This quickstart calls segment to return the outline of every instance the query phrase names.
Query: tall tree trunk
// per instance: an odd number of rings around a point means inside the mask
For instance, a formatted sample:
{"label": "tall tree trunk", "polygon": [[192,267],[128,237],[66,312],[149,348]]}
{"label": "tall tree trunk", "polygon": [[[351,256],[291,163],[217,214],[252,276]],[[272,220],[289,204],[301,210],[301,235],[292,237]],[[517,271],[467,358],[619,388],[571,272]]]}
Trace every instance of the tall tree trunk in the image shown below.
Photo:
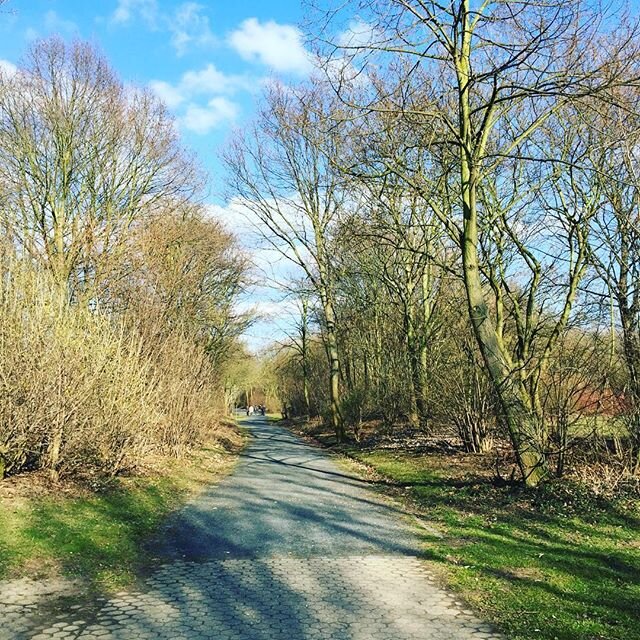
{"label": "tall tree trunk", "polygon": [[363,366],[364,386],[365,394],[368,396],[370,389],[369,359],[368,354],[368,349],[366,344],[363,350]]}
{"label": "tall tree trunk", "polygon": [[337,342],[335,312],[331,301],[326,295],[323,303],[326,327],[326,348],[329,364],[330,419],[338,442],[343,442],[345,437],[344,426],[340,409],[340,362]]}
{"label": "tall tree trunk", "polygon": [[310,406],[310,396],[309,387],[308,376],[305,369],[303,376],[303,396],[305,404],[305,414],[308,418],[311,414]]}
{"label": "tall tree trunk", "polygon": [[424,378],[422,374],[421,351],[421,344],[422,340],[416,335],[415,326],[415,319],[412,311],[407,311],[405,319],[405,325],[406,339],[410,368],[411,383],[410,388],[411,404],[410,421],[413,426],[422,428],[426,428],[427,424],[427,412],[425,400],[425,395]]}
{"label": "tall tree trunk", "polygon": [[422,420],[421,425],[424,430],[429,430],[429,411],[427,399],[428,387],[427,370],[428,372],[428,354],[430,326],[432,321],[433,306],[432,305],[431,291],[433,284],[432,278],[431,261],[429,261],[425,267],[421,278],[422,294],[422,335],[419,342],[419,366],[420,386],[421,392],[420,396],[423,407],[422,412]]}
{"label": "tall tree trunk", "polygon": [[631,453],[634,473],[640,472],[640,335],[637,328],[638,324],[637,312],[628,303],[626,290],[624,295],[619,295],[618,303],[621,321],[624,357],[629,375],[628,390],[631,407],[628,426],[631,437]]}
{"label": "tall tree trunk", "polygon": [[475,152],[478,144],[473,132],[469,93],[471,74],[470,58],[471,44],[469,1],[464,3],[463,23],[465,28],[460,54],[456,62],[459,88],[460,168],[463,214],[463,230],[461,239],[463,264],[463,273],[469,311],[475,335],[491,380],[500,402],[503,418],[510,434],[524,482],[529,486],[537,486],[547,476],[547,460],[543,449],[536,437],[538,430],[537,419],[513,377],[508,357],[500,341],[494,324],[491,319],[482,286],[479,269],[477,199],[477,172]]}
{"label": "tall tree trunk", "polygon": [[303,295],[302,298],[302,313],[301,336],[301,349],[302,363],[303,385],[303,394],[305,406],[305,414],[308,418],[310,415],[310,398],[309,385],[308,362],[308,298]]}
{"label": "tall tree trunk", "polygon": [[477,248],[477,221],[475,211],[475,197],[473,185],[469,186],[470,177],[463,167],[463,180],[467,186],[463,189],[464,207],[463,266],[465,286],[472,325],[491,380],[500,401],[503,418],[510,434],[524,482],[529,486],[536,486],[547,474],[547,463],[545,454],[536,437],[538,430],[537,418],[518,388],[518,383],[514,379],[490,316],[479,276]]}

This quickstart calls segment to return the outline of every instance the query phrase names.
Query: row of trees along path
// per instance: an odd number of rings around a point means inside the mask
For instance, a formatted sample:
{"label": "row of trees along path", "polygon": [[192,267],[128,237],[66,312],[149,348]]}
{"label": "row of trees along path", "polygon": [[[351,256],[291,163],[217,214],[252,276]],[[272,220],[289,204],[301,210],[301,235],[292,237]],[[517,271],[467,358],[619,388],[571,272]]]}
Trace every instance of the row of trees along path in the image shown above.
{"label": "row of trees along path", "polygon": [[[265,244],[295,265],[302,280],[285,282],[290,291],[311,300],[326,356],[326,392],[313,409],[329,416],[338,440],[344,440],[346,427],[358,427],[358,409],[384,419],[387,406],[401,402],[400,412],[415,425],[429,430],[443,389],[457,385],[465,366],[443,371],[442,361],[465,353],[486,380],[469,383],[487,400],[484,406],[508,436],[523,482],[535,487],[554,470],[561,474],[567,445],[566,416],[550,383],[566,349],[578,363],[583,342],[592,342],[592,357],[612,364],[597,380],[584,382],[583,404],[610,393],[618,401],[628,432],[629,469],[638,470],[638,304],[636,204],[637,180],[628,170],[637,150],[638,25],[617,2],[604,7],[579,0],[511,3],[462,0],[450,3],[364,0],[357,5],[311,12],[321,70],[309,81],[296,87],[271,84],[255,126],[239,132],[225,154],[231,197],[257,226]],[[302,356],[303,376],[311,370],[303,334],[293,358]],[[478,449],[491,444],[477,428],[467,443]],[[457,344],[449,355],[441,348],[444,335]],[[609,337],[611,356],[598,349]],[[460,425],[467,419],[458,410],[452,419]],[[462,335],[446,331],[455,322]],[[454,320],[466,307],[464,324]],[[407,391],[393,380],[407,379]],[[399,361],[393,375],[384,373]]]}

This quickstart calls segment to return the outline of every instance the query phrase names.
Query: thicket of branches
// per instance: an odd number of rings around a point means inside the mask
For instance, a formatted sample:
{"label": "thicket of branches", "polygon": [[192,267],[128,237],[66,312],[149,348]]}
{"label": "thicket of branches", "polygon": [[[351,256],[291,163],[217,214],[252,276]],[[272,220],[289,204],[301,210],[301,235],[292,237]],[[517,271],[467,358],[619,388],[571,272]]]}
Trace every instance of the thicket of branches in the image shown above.
{"label": "thicket of branches", "polygon": [[618,5],[568,0],[546,2],[365,0],[319,14],[322,34],[317,53],[324,69],[299,87],[271,85],[255,128],[240,133],[225,156],[231,177],[231,192],[257,222],[265,242],[299,267],[305,283],[297,288],[302,316],[298,331],[274,359],[283,403],[296,414],[323,414],[341,440],[359,434],[363,420],[376,418],[389,428],[406,422],[423,432],[454,431],[468,451],[488,451],[497,440],[509,442],[523,482],[533,486],[554,474],[564,475],[571,452],[594,457],[600,445],[627,474],[640,469],[640,246],[638,233],[639,35],[637,25]]}
{"label": "thicket of branches", "polygon": [[100,54],[86,43],[69,44],[53,39],[37,43],[14,75],[0,71],[0,225],[3,237],[0,253],[0,477],[31,469],[47,469],[54,479],[64,474],[117,473],[134,466],[151,452],[180,456],[212,430],[225,407],[225,369],[244,320],[234,314],[233,303],[243,285],[246,263],[232,236],[209,217],[197,200],[202,179],[190,156],[181,148],[174,124],[161,103],[148,92],[123,85]]}

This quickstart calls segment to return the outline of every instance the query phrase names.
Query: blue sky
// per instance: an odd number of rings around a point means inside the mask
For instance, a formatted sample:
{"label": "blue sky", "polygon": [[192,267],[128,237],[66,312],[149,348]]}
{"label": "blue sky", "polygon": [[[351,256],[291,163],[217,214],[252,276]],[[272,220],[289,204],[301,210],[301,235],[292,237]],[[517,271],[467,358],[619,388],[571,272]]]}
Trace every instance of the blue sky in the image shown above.
{"label": "blue sky", "polygon": [[[255,238],[247,241],[250,233],[248,224],[223,202],[224,178],[217,156],[232,128],[250,119],[264,82],[275,74],[294,80],[308,76],[310,60],[297,25],[302,19],[301,0],[278,0],[274,2],[247,0],[232,2],[220,0],[8,0],[0,8],[0,65],[17,65],[33,40],[56,34],[67,40],[81,39],[90,41],[102,51],[124,82],[151,88],[163,99],[177,120],[185,146],[195,151],[210,177],[208,201],[213,214],[223,218],[229,227],[241,236],[258,263],[254,277],[259,283],[269,258],[255,247]],[[255,308],[263,317],[245,337],[249,347],[257,351],[282,334],[281,324],[288,325],[291,321],[278,293],[257,284],[240,304],[241,309]]]}
{"label": "blue sky", "polygon": [[306,75],[309,63],[297,25],[303,16],[300,0],[280,0],[276,2],[205,0],[7,0],[0,12],[0,60],[16,64],[34,39],[57,33],[66,39],[79,38],[90,41],[102,50],[124,82],[152,87],[175,114],[186,145],[197,152],[203,165],[211,174],[212,201],[220,190],[220,171],[216,155],[232,127],[250,118],[263,81],[274,73],[283,74],[294,79]]}
{"label": "blue sky", "polygon": [[[311,65],[298,25],[304,18],[302,0],[240,0],[24,0],[0,0],[0,65],[16,65],[33,40],[56,34],[68,40],[81,39],[90,41],[102,51],[124,82],[151,88],[163,99],[176,118],[185,146],[195,151],[210,177],[208,201],[213,214],[224,219],[228,226],[239,235],[257,263],[256,278],[285,278],[288,269],[273,253],[257,248],[248,223],[238,215],[232,204],[223,202],[224,176],[217,156],[232,128],[250,120],[264,82],[275,73],[293,81],[308,76]],[[255,304],[265,319],[256,324],[246,337],[252,349],[259,349],[283,334],[290,325],[291,304],[266,286],[256,286],[242,303],[243,309]],[[631,0],[630,7],[637,13],[639,0]]]}

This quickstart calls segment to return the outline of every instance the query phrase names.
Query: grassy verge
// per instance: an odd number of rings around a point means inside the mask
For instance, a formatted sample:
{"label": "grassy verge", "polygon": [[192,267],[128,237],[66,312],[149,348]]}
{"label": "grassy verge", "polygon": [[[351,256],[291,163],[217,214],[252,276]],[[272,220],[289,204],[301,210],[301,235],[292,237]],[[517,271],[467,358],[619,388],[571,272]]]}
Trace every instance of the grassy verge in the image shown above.
{"label": "grassy verge", "polygon": [[[0,496],[0,578],[21,577],[83,576],[97,590],[112,590],[133,583],[149,558],[143,546],[166,516],[208,485],[217,481],[232,469],[237,456],[232,452],[240,446],[240,437],[232,436],[232,451],[217,444],[208,445],[185,460],[157,460],[154,470],[140,476],[118,479],[102,490],[95,492],[72,485],[61,485],[56,488],[46,487],[31,495],[25,491],[8,492],[6,486]],[[20,477],[19,483],[38,484],[39,478]]]}
{"label": "grassy verge", "polygon": [[495,623],[513,640],[637,640],[640,626],[640,504],[632,499],[613,502],[596,498],[577,486],[566,483],[551,484],[536,491],[512,486],[495,486],[491,481],[491,471],[479,456],[435,453],[410,453],[395,451],[362,451],[350,449],[345,463],[402,500],[410,512],[418,513],[427,526],[418,533],[424,540],[426,558],[445,584],[460,594],[482,617]]}

